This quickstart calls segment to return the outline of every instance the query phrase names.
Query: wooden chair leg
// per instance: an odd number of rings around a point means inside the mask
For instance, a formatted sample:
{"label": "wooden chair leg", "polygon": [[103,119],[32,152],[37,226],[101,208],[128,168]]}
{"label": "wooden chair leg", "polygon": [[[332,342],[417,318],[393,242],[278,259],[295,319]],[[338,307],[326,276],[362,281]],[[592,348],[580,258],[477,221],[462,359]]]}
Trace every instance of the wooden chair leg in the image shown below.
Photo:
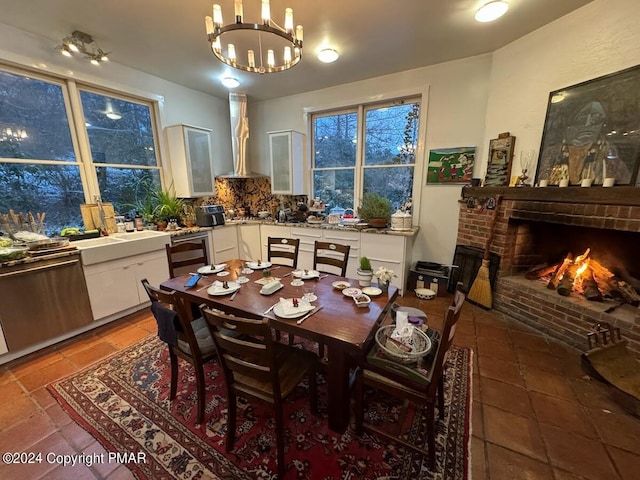
{"label": "wooden chair leg", "polygon": [[233,450],[235,438],[236,422],[236,415],[237,403],[235,393],[229,392],[228,395],[228,409],[227,424],[226,447],[226,451],[229,452]]}
{"label": "wooden chair leg", "polygon": [[276,431],[277,453],[277,468],[278,478],[282,479],[284,477],[285,469],[284,446],[284,431],[282,405],[280,402],[276,402],[275,408],[276,424]]}
{"label": "wooden chair leg", "polygon": [[431,404],[426,407],[427,415],[427,435],[428,457],[428,464],[431,471],[435,469],[435,426],[435,415],[434,406],[435,405]]}
{"label": "wooden chair leg", "polygon": [[318,346],[319,358],[322,359],[324,358],[325,354],[325,345],[321,343],[319,343]]}
{"label": "wooden chair leg", "polygon": [[203,364],[195,367],[196,378],[197,394],[197,402],[198,408],[197,423],[200,424],[204,421],[205,399],[205,384],[204,369]]}
{"label": "wooden chair leg", "polygon": [[437,395],[438,393],[438,403],[439,415],[441,419],[444,419],[444,374],[440,377],[439,381],[438,390]]}
{"label": "wooden chair leg", "polygon": [[355,417],[356,431],[357,435],[361,436],[363,432],[364,412],[364,392],[363,383],[362,372],[359,368],[356,372],[354,387],[355,405],[354,403],[355,413]]}
{"label": "wooden chair leg", "polygon": [[175,399],[177,391],[178,369],[178,361],[177,357],[173,351],[169,347],[170,369],[170,400]]}

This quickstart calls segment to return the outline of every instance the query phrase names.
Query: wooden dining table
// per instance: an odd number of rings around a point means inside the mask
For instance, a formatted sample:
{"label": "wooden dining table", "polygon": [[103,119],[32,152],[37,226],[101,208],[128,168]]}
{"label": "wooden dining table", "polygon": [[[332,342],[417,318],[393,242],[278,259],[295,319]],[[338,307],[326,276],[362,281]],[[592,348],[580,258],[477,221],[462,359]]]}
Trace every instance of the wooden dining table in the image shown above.
{"label": "wooden dining table", "polygon": [[304,280],[304,283],[314,282],[316,299],[311,305],[323,307],[298,325],[297,319],[280,318],[272,310],[265,314],[266,310],[283,298],[301,298],[304,293],[303,286],[292,286],[291,282],[296,278],[293,274],[294,268],[283,266],[271,266],[271,276],[280,280],[284,287],[269,295],[260,294],[262,283],[255,283],[263,278],[263,270],[257,269],[246,275],[248,282],[241,285],[236,295],[209,295],[207,289],[214,281],[236,281],[246,261],[235,259],[228,262],[222,276],[215,274],[203,276],[194,287],[184,287],[190,275],[184,275],[167,280],[161,284],[161,289],[177,291],[186,302],[204,304],[231,314],[253,318],[268,317],[273,329],[314,341],[325,345],[327,350],[327,362],[328,422],[330,429],[342,434],[349,424],[350,412],[350,394],[353,360],[366,354],[374,335],[398,294],[397,288],[390,285],[388,294],[371,297],[371,303],[366,307],[357,307],[353,299],[343,294],[341,290],[333,287],[333,283],[340,280],[349,282],[353,287],[358,287],[357,281],[334,275],[321,274],[319,279]]}

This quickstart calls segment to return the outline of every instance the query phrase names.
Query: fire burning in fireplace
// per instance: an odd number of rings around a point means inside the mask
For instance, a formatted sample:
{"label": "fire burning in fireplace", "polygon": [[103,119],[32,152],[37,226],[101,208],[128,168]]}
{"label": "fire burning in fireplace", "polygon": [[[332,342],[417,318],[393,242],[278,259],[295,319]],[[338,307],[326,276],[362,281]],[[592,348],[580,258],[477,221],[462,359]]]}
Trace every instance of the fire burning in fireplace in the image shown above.
{"label": "fire burning in fireplace", "polygon": [[636,306],[640,303],[640,296],[633,285],[623,280],[591,256],[591,251],[588,247],[583,254],[574,257],[572,253],[568,253],[561,262],[551,265],[543,265],[532,268],[524,276],[529,279],[540,279],[546,281],[549,289],[556,290],[559,295],[568,296],[573,292],[580,294],[590,301],[604,301],[604,299],[616,299],[623,303],[627,303]]}

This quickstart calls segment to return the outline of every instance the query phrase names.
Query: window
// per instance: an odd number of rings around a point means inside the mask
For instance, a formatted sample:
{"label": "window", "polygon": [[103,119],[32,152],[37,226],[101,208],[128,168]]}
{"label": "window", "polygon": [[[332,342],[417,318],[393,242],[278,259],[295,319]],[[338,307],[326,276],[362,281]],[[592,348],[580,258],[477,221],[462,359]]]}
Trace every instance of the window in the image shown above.
{"label": "window", "polygon": [[[0,68],[0,213],[6,213],[11,209],[18,213],[45,213],[46,234],[57,234],[63,227],[83,225],[79,205],[100,196],[104,201],[112,202],[119,213],[128,213],[144,193],[144,185],[160,185],[160,168],[157,156],[154,105],[148,101],[118,96],[55,78],[7,68]],[[71,105],[82,105],[75,109]],[[74,117],[82,121],[73,122]],[[69,101],[75,97],[77,102]]]}
{"label": "window", "polygon": [[312,152],[313,196],[321,198],[331,207],[355,208],[364,192],[371,191],[379,193],[388,198],[395,209],[399,207],[412,196],[420,103],[414,99],[381,104],[365,105],[345,111],[315,113],[312,117],[312,127],[313,147]]}

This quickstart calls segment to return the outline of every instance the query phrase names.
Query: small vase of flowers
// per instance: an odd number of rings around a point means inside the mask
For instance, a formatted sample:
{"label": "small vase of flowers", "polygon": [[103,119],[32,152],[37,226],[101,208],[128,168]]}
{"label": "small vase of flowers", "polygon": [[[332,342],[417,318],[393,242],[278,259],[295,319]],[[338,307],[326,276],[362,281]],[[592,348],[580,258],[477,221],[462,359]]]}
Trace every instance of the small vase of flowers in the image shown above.
{"label": "small vase of flowers", "polygon": [[384,293],[388,293],[389,284],[393,277],[397,277],[393,270],[387,268],[383,266],[379,266],[373,274],[377,279],[378,286],[382,291]]}

